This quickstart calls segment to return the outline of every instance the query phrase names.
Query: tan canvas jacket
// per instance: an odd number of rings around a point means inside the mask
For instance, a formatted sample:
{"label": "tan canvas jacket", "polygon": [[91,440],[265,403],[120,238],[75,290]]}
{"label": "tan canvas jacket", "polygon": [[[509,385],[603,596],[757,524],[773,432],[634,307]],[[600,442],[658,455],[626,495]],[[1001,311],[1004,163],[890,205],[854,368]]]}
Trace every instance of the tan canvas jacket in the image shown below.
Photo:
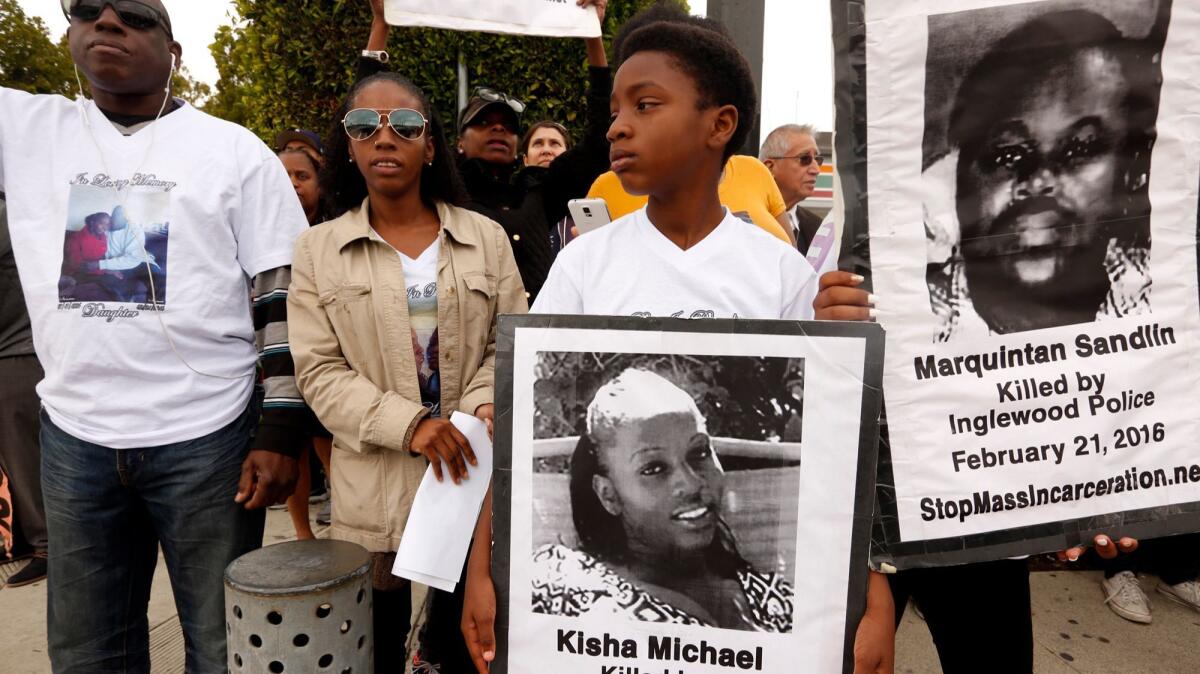
{"label": "tan canvas jacket", "polygon": [[[299,389],[324,426],[333,434],[332,485],[333,510],[332,537],[361,544],[372,552],[396,551],[414,496],[427,464],[423,457],[410,455],[408,447],[417,423],[428,414],[421,401],[410,331],[405,279],[398,254],[384,242],[371,237],[366,200],[363,205],[334,220],[309,229],[297,241],[288,300],[288,333]],[[437,204],[442,226],[438,267],[438,325],[442,415],[447,419],[455,409],[472,415],[480,405],[493,402],[496,317],[501,314],[527,312],[527,300],[511,249],[501,227],[486,217],[458,207]]]}

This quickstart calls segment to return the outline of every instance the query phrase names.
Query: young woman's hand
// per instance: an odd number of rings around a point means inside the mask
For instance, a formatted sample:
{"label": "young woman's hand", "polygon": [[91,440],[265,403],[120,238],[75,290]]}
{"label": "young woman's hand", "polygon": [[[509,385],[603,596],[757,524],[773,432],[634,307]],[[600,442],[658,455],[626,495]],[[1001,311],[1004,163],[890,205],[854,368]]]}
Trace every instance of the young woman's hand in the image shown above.
{"label": "young woman's hand", "polygon": [[494,626],[496,614],[496,597],[493,583],[488,571],[469,568],[467,574],[461,623],[461,629],[471,657],[477,669],[478,674],[487,674],[490,663],[495,659],[496,653]]}
{"label": "young woman's hand", "polygon": [[[1102,559],[1112,559],[1121,554],[1133,553],[1138,547],[1138,540],[1128,537],[1122,537],[1114,544],[1112,537],[1101,534],[1097,536],[1092,540],[1097,553]],[[1060,562],[1073,562],[1078,560],[1086,550],[1086,546],[1079,546],[1055,553]]]}
{"label": "young woman's hand", "polygon": [[411,450],[425,456],[433,468],[435,476],[439,481],[443,481],[443,465],[456,485],[467,479],[468,473],[466,464],[477,465],[477,460],[466,437],[447,420],[443,419],[424,418],[418,423],[411,441]]}
{"label": "young woman's hand", "polygon": [[479,406],[475,411],[474,416],[482,420],[486,423],[489,439],[493,439],[494,409],[494,404],[488,403]]}
{"label": "young woman's hand", "polygon": [[854,646],[854,674],[892,674],[894,667],[895,635],[895,611],[890,586],[886,578],[881,574],[871,571],[868,586],[867,607],[856,631]]}
{"label": "young woman's hand", "polygon": [[874,319],[876,315],[874,307],[875,297],[859,287],[864,281],[864,277],[844,271],[831,271],[821,275],[818,294],[813,303],[816,320],[867,321]]}

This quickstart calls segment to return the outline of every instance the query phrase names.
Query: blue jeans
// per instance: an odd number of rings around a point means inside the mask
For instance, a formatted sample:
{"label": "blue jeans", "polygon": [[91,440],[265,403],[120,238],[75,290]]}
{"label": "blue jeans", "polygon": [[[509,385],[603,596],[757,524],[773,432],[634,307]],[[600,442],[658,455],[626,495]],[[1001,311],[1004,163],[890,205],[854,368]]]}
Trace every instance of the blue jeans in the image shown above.
{"label": "blue jeans", "polygon": [[49,538],[48,601],[48,639],[54,673],[150,673],[147,608],[160,544],[166,562],[185,639],[187,673],[226,672],[223,572],[230,561],[261,546],[266,513],[262,510],[251,512],[234,503],[240,473],[258,417],[257,406],[251,405],[238,419],[214,433],[190,441],[138,449],[111,449],[76,439],[54,425],[43,411],[41,416],[42,479]]}

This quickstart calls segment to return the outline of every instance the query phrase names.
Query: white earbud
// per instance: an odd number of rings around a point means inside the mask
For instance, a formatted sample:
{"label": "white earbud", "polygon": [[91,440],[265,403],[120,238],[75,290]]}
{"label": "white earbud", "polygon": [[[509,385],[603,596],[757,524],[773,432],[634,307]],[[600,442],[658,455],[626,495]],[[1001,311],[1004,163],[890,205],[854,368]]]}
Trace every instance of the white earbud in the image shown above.
{"label": "white earbud", "polygon": [[170,55],[171,62],[170,71],[164,88],[164,92],[169,95],[171,87],[171,81],[174,73],[176,72],[177,58],[172,52]]}

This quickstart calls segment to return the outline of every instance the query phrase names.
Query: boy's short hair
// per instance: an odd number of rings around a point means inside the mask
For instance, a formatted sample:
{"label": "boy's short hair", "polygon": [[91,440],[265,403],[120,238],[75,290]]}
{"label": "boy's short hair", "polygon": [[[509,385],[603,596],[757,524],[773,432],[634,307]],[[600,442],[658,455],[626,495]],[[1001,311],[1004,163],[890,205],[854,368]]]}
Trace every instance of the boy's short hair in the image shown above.
{"label": "boy's short hair", "polygon": [[710,19],[690,16],[672,5],[658,4],[636,15],[627,22],[613,42],[618,67],[637,52],[656,51],[668,54],[693,81],[700,96],[700,104],[705,108],[732,104],[739,113],[738,125],[723,152],[723,159],[728,159],[744,144],[757,115],[757,95],[749,63],[720,23]]}

